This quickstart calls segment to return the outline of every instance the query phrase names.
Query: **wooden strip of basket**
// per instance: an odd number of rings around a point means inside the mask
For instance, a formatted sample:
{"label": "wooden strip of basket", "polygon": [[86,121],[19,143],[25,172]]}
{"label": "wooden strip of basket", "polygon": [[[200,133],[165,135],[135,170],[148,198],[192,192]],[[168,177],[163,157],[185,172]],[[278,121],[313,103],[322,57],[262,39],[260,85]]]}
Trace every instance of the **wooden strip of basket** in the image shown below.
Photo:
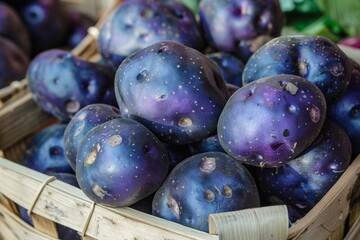
{"label": "wooden strip of basket", "polygon": [[[96,205],[89,224],[86,234],[91,237],[101,239],[111,239],[115,236],[122,236],[123,239],[140,239],[144,238],[153,239],[219,239],[219,236],[212,235],[171,222],[128,208],[109,208],[102,206]],[[355,182],[360,172],[360,155],[355,160],[334,186],[316,206],[302,219],[289,229],[288,239],[328,239],[332,233],[336,231],[346,219],[348,213],[349,199]],[[77,231],[81,232],[85,224],[85,220],[89,213],[92,203],[84,194],[81,190],[59,181],[55,181],[46,186],[42,194],[35,205],[34,212],[51,220],[60,223]],[[26,208],[30,206],[30,200],[40,185],[48,176],[12,162],[5,159],[0,159],[0,192],[5,195],[16,203]]]}
{"label": "wooden strip of basket", "polygon": [[[121,239],[168,239],[187,240],[191,239],[206,240],[216,240],[218,237],[193,229],[128,208],[110,208],[96,205],[85,235],[98,239],[114,239],[114,236],[121,236]],[[63,182],[57,180],[48,184],[42,192],[34,207],[33,212],[77,231],[81,232],[92,204],[91,200],[87,198],[81,190]],[[0,192],[16,203],[28,209],[32,198],[41,184],[48,176],[7,160],[0,157]]]}
{"label": "wooden strip of basket", "polygon": [[26,223],[16,215],[0,204],[0,239],[9,240],[22,240],[26,239],[43,240],[47,240],[56,239],[42,233]]}

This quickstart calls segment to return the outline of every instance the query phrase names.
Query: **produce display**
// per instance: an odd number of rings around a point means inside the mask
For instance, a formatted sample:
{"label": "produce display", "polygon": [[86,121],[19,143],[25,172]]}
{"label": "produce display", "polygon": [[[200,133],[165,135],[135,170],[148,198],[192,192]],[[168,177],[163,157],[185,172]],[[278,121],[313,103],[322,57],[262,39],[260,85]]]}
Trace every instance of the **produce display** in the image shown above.
{"label": "produce display", "polygon": [[[209,232],[209,214],[275,205],[286,205],[288,211],[289,227],[305,216],[333,186],[360,153],[360,86],[360,65],[344,52],[340,46],[345,45],[355,49],[359,43],[357,36],[350,36],[340,25],[330,24],[317,0],[299,1],[261,0],[202,0],[198,1],[172,0],[141,0],[121,1],[98,27],[99,35],[92,34],[98,55],[96,59],[83,59],[70,50],[79,44],[95,21],[79,12],[65,13],[59,1],[26,0],[0,2],[0,89],[26,76],[28,87],[34,101],[42,110],[54,118],[55,122],[33,136],[26,148],[20,164],[49,175],[73,173],[79,188],[92,202],[111,208],[129,207],[201,231]],[[18,26],[19,34],[9,31],[1,21],[3,11],[13,26]],[[322,22],[321,32],[305,27],[316,21],[317,27]],[[309,15],[308,20],[300,20],[304,13]]]}

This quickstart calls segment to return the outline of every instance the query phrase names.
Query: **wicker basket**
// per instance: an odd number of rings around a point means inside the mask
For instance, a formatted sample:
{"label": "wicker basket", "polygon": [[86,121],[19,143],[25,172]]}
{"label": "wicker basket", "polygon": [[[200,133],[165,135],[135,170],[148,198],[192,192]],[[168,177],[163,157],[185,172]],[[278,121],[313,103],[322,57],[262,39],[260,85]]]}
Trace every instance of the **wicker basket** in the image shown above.
{"label": "wicker basket", "polygon": [[[26,144],[33,135],[43,128],[58,121],[58,120],[46,113],[33,102],[31,93],[25,91],[0,109],[0,239],[58,239],[58,234],[55,227],[55,222],[76,230],[85,239],[174,239],[178,240],[193,239],[203,240],[234,239],[264,240],[299,239],[333,240],[344,239],[351,240],[360,238],[360,156],[357,157],[338,181],[313,209],[304,217],[289,228],[287,210],[285,206],[264,207],[219,214],[211,214],[209,218],[209,233],[195,230],[127,207],[123,208],[110,208],[95,204],[79,189],[41,173],[35,171],[18,164]],[[96,59],[98,55],[96,44],[96,25],[88,35],[72,52],[83,59]],[[27,224],[19,217],[16,204],[29,210],[34,223],[34,227]],[[348,54],[354,54],[351,49]]]}

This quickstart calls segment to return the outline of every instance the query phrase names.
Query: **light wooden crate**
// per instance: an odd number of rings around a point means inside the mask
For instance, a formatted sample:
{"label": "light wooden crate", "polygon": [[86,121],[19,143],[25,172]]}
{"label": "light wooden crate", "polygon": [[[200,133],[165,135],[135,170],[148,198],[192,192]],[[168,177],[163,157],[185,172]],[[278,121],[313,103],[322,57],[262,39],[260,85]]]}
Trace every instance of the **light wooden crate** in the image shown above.
{"label": "light wooden crate", "polygon": [[[27,142],[36,133],[43,128],[58,121],[58,120],[46,113],[33,102],[31,93],[25,91],[0,109],[0,239],[57,239],[58,235],[54,223],[58,223],[75,230],[86,239],[168,239],[181,240],[194,239],[203,240],[241,239],[260,240],[300,239],[333,240],[344,239],[348,240],[359,239],[360,233],[360,156],[358,156],[338,181],[322,199],[309,213],[289,229],[287,211],[286,206],[265,207],[211,215],[209,222],[210,231],[207,233],[183,226],[127,207],[123,208],[110,208],[95,204],[79,189],[18,164]],[[101,23],[101,18],[98,23],[90,33],[72,52],[80,57],[89,60],[99,58],[96,46],[96,29]],[[35,227],[28,226],[18,215],[16,204],[31,210]],[[355,59],[360,55],[344,46],[343,50]],[[82,0],[68,0],[71,5]],[[122,1],[117,0],[112,8]],[[104,16],[110,12],[105,11]]]}

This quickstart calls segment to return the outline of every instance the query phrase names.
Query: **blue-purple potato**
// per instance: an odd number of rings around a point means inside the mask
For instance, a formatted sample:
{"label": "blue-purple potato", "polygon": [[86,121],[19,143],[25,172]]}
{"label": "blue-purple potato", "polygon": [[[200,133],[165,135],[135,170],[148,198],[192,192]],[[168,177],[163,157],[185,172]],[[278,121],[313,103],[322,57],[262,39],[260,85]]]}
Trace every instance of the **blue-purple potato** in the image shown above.
{"label": "blue-purple potato", "polygon": [[328,104],[328,111],[327,116],[338,124],[343,128],[350,138],[352,145],[352,160],[360,153],[360,65],[352,60],[352,66],[351,77],[349,85],[346,91],[343,96],[334,103]]}
{"label": "blue-purple potato", "polygon": [[101,64],[91,62],[78,58],[69,51],[56,49],[52,49],[43,52],[35,57],[30,63],[27,72],[27,76],[30,90],[35,101],[42,109],[63,121],[68,121],[82,108],[90,104],[97,103],[102,103],[116,106],[116,100],[114,90],[114,80],[115,72],[110,68]]}
{"label": "blue-purple potato", "polygon": [[195,49],[202,50],[204,46],[204,40],[194,15],[187,7],[179,2],[175,1],[143,0],[133,0],[131,1],[125,1],[117,7],[113,13],[106,18],[104,23],[100,29],[98,44],[99,51],[105,60],[116,69],[123,60],[129,55],[134,52],[157,42],[166,40],[170,40],[179,42]]}
{"label": "blue-purple potato", "polygon": [[14,43],[10,40],[7,39],[0,36],[0,89],[5,87],[11,84],[15,80],[20,80],[25,78],[27,68],[29,64],[29,59],[25,52]]}
{"label": "blue-purple potato", "polygon": [[215,152],[208,152],[206,153],[198,154],[184,160],[175,167],[163,184],[156,192],[153,201],[153,215],[190,227],[203,231],[208,231],[208,215],[212,213],[216,213],[239,210],[248,208],[259,207],[260,203],[257,187],[252,176],[243,165],[225,153]]}
{"label": "blue-purple potato", "polygon": [[261,46],[271,39],[280,35],[283,25],[283,14],[281,10],[279,0],[201,0],[199,7],[199,15],[201,25],[204,31],[205,37],[210,44],[218,51],[231,53],[237,56],[245,63],[252,54]]}
{"label": "blue-purple potato", "polygon": [[80,143],[87,132],[96,126],[101,124],[112,119],[117,118],[121,116],[119,109],[113,106],[105,104],[98,103],[94,103],[86,106],[79,110],[67,125],[64,134],[64,145],[65,155],[74,171],[76,170],[76,161],[77,151],[79,147]]}
{"label": "blue-purple potato", "polygon": [[206,56],[216,63],[218,66],[226,83],[234,85],[238,87],[242,87],[243,83],[242,82],[242,76],[244,67],[244,63],[238,58],[228,53],[222,52],[214,52],[216,53],[212,53],[206,54]]}
{"label": "blue-purple potato", "polygon": [[69,32],[67,37],[67,41],[66,45],[70,48],[74,48],[87,36],[88,32],[88,28],[93,26],[97,23],[96,22],[92,17],[85,13],[78,11],[74,10],[70,10],[68,14],[69,14],[70,22]]}
{"label": "blue-purple potato", "polygon": [[190,152],[194,155],[196,154],[208,152],[214,152],[212,151],[219,152],[225,152],[225,151],[222,147],[219,141],[218,135],[216,134],[213,135],[197,142],[191,143],[189,145]]}
{"label": "blue-purple potato", "polygon": [[10,40],[23,50],[27,55],[30,54],[31,42],[29,34],[27,29],[21,19],[17,11],[13,8],[5,3],[0,2],[0,35]]}
{"label": "blue-purple potato", "polygon": [[112,207],[122,207],[131,205],[155,192],[160,186],[165,179],[168,173],[169,163],[166,150],[163,145],[153,133],[141,124],[133,120],[124,118],[115,118],[93,128],[85,135],[79,147],[76,162],[76,173],[79,184],[84,193],[92,200],[97,203]]}
{"label": "blue-purple potato", "polygon": [[243,85],[263,77],[268,76],[282,74],[291,74],[303,77],[315,84],[323,93],[328,103],[337,101],[345,92],[349,83],[351,70],[350,60],[334,42],[322,36],[314,36],[297,35],[293,36],[281,36],[270,41],[253,54],[246,64],[243,73]]}
{"label": "blue-purple potato", "polygon": [[[57,232],[59,236],[59,239],[66,240],[80,240],[82,239],[76,230],[69,228],[57,223],[56,226]],[[79,187],[75,174],[65,173],[52,173],[48,175],[55,176],[57,180],[62,181],[75,187]],[[28,224],[32,226],[33,226],[33,222],[31,217],[27,214],[27,209],[18,205],[18,207],[20,218]]]}
{"label": "blue-purple potato", "polygon": [[67,125],[62,123],[58,123],[49,126],[45,128],[35,135],[31,140],[26,146],[23,156],[20,162],[20,164],[32,169],[46,174],[59,173],[74,173],[65,155],[64,150],[64,133]]}
{"label": "blue-purple potato", "polygon": [[152,194],[140,200],[129,206],[129,207],[134,209],[151,215],[152,213],[152,206],[153,198],[155,194],[155,193]]}
{"label": "blue-purple potato", "polygon": [[180,162],[193,155],[191,152],[189,147],[188,144],[179,144],[163,143],[166,150],[167,150],[169,161],[169,172],[179,164]]}
{"label": "blue-purple potato", "polygon": [[130,55],[123,61],[116,72],[115,83],[115,92],[120,111],[125,115],[142,123],[158,136],[161,141],[166,143],[185,144],[197,141],[209,136],[215,132],[218,118],[228,98],[228,93],[226,85],[216,64],[199,51],[174,41],[162,41],[149,46]]}
{"label": "blue-purple potato", "polygon": [[[350,140],[345,131],[338,125],[330,120],[326,120],[318,137],[309,147],[298,156],[284,165],[277,168],[258,168],[256,176],[261,199],[270,204],[285,204],[291,207],[302,217],[315,206],[336,182],[349,166],[351,158],[351,145]],[[297,219],[290,219],[293,222]]]}
{"label": "blue-purple potato", "polygon": [[224,150],[233,157],[244,163],[261,167],[274,167],[282,165],[295,157],[307,147],[318,135],[326,117],[326,103],[325,98],[321,91],[311,82],[301,77],[293,75],[282,74],[262,78],[243,86],[230,97],[219,118],[217,131],[220,143]]}
{"label": "blue-purple potato", "polygon": [[31,38],[32,44],[32,57],[39,53],[46,50],[59,47],[64,45],[69,29],[69,16],[60,0],[28,0],[18,11],[21,18],[29,32]]}

